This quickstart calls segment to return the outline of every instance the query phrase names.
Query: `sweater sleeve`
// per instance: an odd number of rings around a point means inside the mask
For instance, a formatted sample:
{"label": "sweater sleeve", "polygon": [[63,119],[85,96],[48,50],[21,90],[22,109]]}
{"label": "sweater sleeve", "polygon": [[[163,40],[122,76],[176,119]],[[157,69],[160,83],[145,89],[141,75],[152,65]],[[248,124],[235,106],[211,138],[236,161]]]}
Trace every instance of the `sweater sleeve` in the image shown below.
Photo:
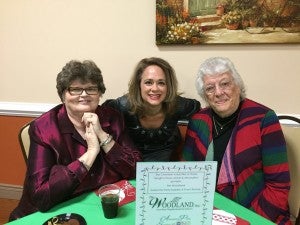
{"label": "sweater sleeve", "polygon": [[191,118],[193,114],[199,111],[201,107],[201,105],[199,101],[194,99],[186,98],[180,96],[179,95],[177,100],[178,102],[178,111],[180,115],[180,117],[179,119],[183,120],[187,120]]}
{"label": "sweater sleeve", "polygon": [[273,221],[277,224],[290,224],[286,221],[288,210],[288,195],[290,187],[290,180],[288,163],[286,145],[281,127],[277,117],[273,111],[269,111],[261,122],[261,140],[262,158],[263,170],[265,185],[263,189],[257,197],[252,201],[251,206],[257,213],[271,219]]}
{"label": "sweater sleeve", "polygon": [[202,119],[203,115],[199,112],[200,113],[195,113],[189,121],[185,139],[185,143],[183,148],[183,152],[182,159],[188,161],[204,161],[207,151],[207,149],[211,141],[210,126],[210,125],[207,121],[208,116],[207,115],[203,116],[207,119],[206,120]]}

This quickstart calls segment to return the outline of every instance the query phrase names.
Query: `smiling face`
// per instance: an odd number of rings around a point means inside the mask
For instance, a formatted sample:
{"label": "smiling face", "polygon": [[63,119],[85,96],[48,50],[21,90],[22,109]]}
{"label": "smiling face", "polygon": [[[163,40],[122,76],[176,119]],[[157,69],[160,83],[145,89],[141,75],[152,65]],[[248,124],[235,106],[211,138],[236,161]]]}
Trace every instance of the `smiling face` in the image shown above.
{"label": "smiling face", "polygon": [[163,71],[159,66],[153,65],[149,65],[144,71],[141,77],[140,87],[141,91],[141,95],[144,102],[148,104],[150,106],[161,106],[163,102],[166,97],[167,91],[167,86],[164,72]]}
{"label": "smiling face", "polygon": [[[69,89],[64,91],[64,99],[63,101],[66,107],[68,114],[76,115],[81,116],[85,112],[95,112],[95,111],[98,106],[100,97],[100,93],[99,91],[95,93],[95,89],[98,86],[94,84],[89,82],[87,83],[83,83],[78,80],[74,80],[70,85]],[[87,94],[85,90],[80,94],[76,93],[80,88],[84,89],[88,89],[88,92],[90,92],[93,94]],[[73,95],[71,90],[75,90],[74,91]]]}
{"label": "smiling face", "polygon": [[203,78],[203,82],[204,86],[203,85],[206,100],[210,106],[214,111],[216,113],[222,118],[227,117],[233,114],[238,108],[240,101],[240,95],[241,91],[238,85],[236,85],[231,74],[229,73],[224,73],[222,74],[213,76],[209,76],[205,75]]}

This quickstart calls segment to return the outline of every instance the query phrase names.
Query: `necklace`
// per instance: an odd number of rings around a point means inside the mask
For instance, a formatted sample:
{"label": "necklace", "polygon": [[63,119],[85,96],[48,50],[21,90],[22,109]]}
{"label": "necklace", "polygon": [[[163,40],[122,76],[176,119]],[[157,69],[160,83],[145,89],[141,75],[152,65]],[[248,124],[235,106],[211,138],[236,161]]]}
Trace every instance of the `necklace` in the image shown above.
{"label": "necklace", "polygon": [[218,128],[218,126],[221,131],[222,131],[224,127],[225,127],[235,120],[236,116],[235,116],[231,119],[225,123],[223,124],[222,124],[216,120],[214,116],[212,117],[214,126],[217,136],[219,135]]}

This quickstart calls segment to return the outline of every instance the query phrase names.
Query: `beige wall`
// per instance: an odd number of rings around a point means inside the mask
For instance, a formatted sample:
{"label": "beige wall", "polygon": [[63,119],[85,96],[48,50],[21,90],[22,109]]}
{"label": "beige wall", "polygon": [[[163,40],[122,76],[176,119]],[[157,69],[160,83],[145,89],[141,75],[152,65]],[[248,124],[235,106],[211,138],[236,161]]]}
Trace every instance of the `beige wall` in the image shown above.
{"label": "beige wall", "polygon": [[102,70],[108,90],[104,97],[109,98],[117,97],[126,92],[128,80],[137,61],[144,57],[155,56],[163,57],[175,67],[180,85],[180,90],[185,92],[185,96],[198,98],[194,86],[195,75],[200,63],[209,56],[227,56],[233,60],[244,79],[248,90],[248,97],[252,98],[273,108],[279,113],[300,114],[300,91],[298,90],[300,81],[300,44],[286,45],[281,44],[277,45],[216,45],[164,47],[155,45],[155,0],[0,0],[0,7],[0,102],[58,103],[59,100],[56,93],[55,82],[56,75],[69,59],[93,59]]}

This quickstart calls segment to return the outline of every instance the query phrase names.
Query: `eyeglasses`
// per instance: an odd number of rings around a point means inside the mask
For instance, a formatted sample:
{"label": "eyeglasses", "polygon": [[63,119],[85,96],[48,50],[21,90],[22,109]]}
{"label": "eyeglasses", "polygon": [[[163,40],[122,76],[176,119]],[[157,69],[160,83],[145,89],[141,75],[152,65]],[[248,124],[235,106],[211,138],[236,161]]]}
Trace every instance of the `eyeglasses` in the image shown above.
{"label": "eyeglasses", "polygon": [[233,85],[233,81],[231,80],[224,80],[220,82],[220,83],[212,85],[207,85],[209,86],[204,87],[204,90],[207,95],[211,95],[215,93],[216,91],[216,87],[218,84],[219,89],[223,91],[229,90],[232,86]]}
{"label": "eyeglasses", "polygon": [[85,90],[86,94],[91,95],[96,95],[100,92],[99,91],[98,87],[92,86],[94,87],[90,87],[83,89],[85,88],[74,87],[70,87],[67,89],[71,96],[72,95],[81,95]]}

